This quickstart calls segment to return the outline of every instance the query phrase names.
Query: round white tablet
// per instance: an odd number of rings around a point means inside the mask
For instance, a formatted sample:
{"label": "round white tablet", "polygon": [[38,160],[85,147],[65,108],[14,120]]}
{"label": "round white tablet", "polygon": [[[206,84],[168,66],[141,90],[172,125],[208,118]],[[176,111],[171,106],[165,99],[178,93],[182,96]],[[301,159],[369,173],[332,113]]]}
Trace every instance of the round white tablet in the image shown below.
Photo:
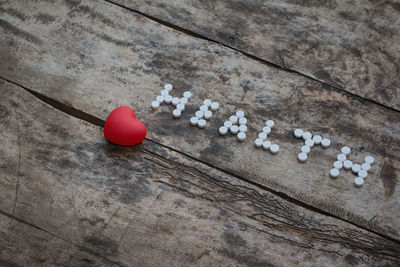
{"label": "round white tablet", "polygon": [[176,105],[176,108],[182,111],[184,111],[185,107],[185,105],[181,103],[180,103]]}
{"label": "round white tablet", "polygon": [[219,106],[219,103],[218,102],[215,102],[211,103],[211,107],[210,105],[211,110],[215,111],[218,110]]}
{"label": "round white tablet", "polygon": [[271,129],[274,125],[274,121],[272,120],[267,120],[266,122],[266,126],[271,127]]}
{"label": "round white tablet", "polygon": [[165,99],[164,96],[160,95],[156,97],[156,101],[158,101],[161,105],[163,103]]}
{"label": "round white tablet", "polygon": [[302,152],[298,154],[298,157],[297,157],[300,162],[305,162],[307,159],[307,153]]}
{"label": "round white tablet", "polygon": [[201,105],[199,109],[199,110],[204,112],[204,111],[208,110],[208,106],[206,105]]}
{"label": "round white tablet", "polygon": [[238,117],[234,115],[233,115],[229,117],[229,120],[233,123],[231,124],[236,124],[238,121]]}
{"label": "round white tablet", "polygon": [[267,126],[264,126],[262,129],[262,131],[268,135],[271,131],[271,127]]}
{"label": "round white tablet", "polygon": [[228,131],[228,130],[225,126],[221,126],[219,129],[220,136],[221,135],[226,135]]}
{"label": "round white tablet", "polygon": [[343,163],[344,170],[345,169],[351,169],[353,165],[353,163],[349,160],[345,160]]}
{"label": "round white tablet", "polygon": [[158,101],[154,101],[151,103],[152,109],[156,109],[159,108],[160,104]]}
{"label": "round white tablet", "polygon": [[260,148],[262,146],[263,142],[263,140],[258,138],[259,139],[256,139],[254,143],[257,148]]}
{"label": "round white tablet", "polygon": [[183,98],[184,97],[188,99],[192,96],[191,92],[187,91],[186,90],[183,94]]}
{"label": "round white tablet", "polygon": [[263,149],[268,150],[269,150],[271,146],[271,142],[269,141],[264,141],[262,147],[263,145]]}
{"label": "round white tablet", "polygon": [[170,91],[172,90],[173,86],[170,84],[165,84],[164,87],[165,90]]}
{"label": "round white tablet", "polygon": [[174,118],[179,118],[181,115],[181,110],[180,109],[177,109],[173,110],[172,114]]}
{"label": "round white tablet", "polygon": [[353,164],[352,167],[352,172],[356,174],[359,174],[357,173],[361,170],[361,166],[358,164]]}
{"label": "round white tablet", "polygon": [[165,90],[161,90],[160,94],[163,96],[169,95],[169,91],[164,89]]}
{"label": "round white tablet", "polygon": [[258,138],[264,140],[267,138],[267,134],[263,132],[261,132],[260,134],[259,132]]}
{"label": "round white tablet", "polygon": [[311,149],[314,145],[314,141],[312,139],[309,139],[305,140],[305,145],[310,147]]}
{"label": "round white tablet", "polygon": [[350,154],[351,150],[348,146],[345,146],[341,148],[341,150],[342,154],[346,155],[346,156]]}
{"label": "round white tablet", "polygon": [[312,140],[313,140],[315,145],[317,145],[321,144],[322,138],[320,135],[315,135]]}
{"label": "round white tablet", "polygon": [[210,119],[212,116],[212,112],[208,110],[207,110],[205,111],[204,112],[204,119]]}
{"label": "round white tablet", "polygon": [[235,115],[239,118],[245,117],[244,116],[244,112],[242,110],[238,110]]}
{"label": "round white tablet", "polygon": [[336,178],[338,177],[340,172],[339,173],[339,169],[333,168],[330,170],[330,175],[332,178]]}
{"label": "round white tablet", "polygon": [[193,125],[197,125],[199,119],[196,117],[191,117],[190,120],[190,124]]}
{"label": "round white tablet", "polygon": [[371,168],[371,165],[368,163],[363,163],[361,166],[362,170],[364,170],[368,172]]}
{"label": "round white tablet", "polygon": [[247,123],[247,119],[243,117],[239,119],[239,124],[244,125],[248,124]]}
{"label": "round white tablet", "polygon": [[230,128],[231,133],[233,134],[237,134],[239,129],[238,130],[238,126],[236,125],[232,125]]}
{"label": "round white tablet", "polygon": [[297,138],[302,138],[303,134],[303,130],[301,129],[295,129],[294,132],[294,136]]}
{"label": "round white tablet", "polygon": [[200,119],[198,122],[198,127],[201,128],[205,128],[206,124],[206,121],[204,119]]}
{"label": "round white tablet", "polygon": [[207,107],[211,106],[211,102],[212,103],[210,99],[206,99],[203,101],[203,105],[206,105]]}
{"label": "round white tablet", "polygon": [[246,125],[240,125],[239,128],[239,132],[246,132],[248,128],[247,127]]}
{"label": "round white tablet", "polygon": [[246,138],[246,134],[243,132],[239,132],[237,135],[237,139],[240,141],[244,141]]}
{"label": "round white tablet", "polygon": [[333,163],[333,167],[340,170],[343,166],[343,162],[341,161],[336,161]]}
{"label": "round white tablet", "polygon": [[305,145],[301,147],[301,151],[308,154],[310,151],[310,147],[306,145]]}
{"label": "round white tablet", "polygon": [[232,122],[228,121],[226,121],[225,120],[224,125],[227,129],[230,129],[232,126]]}
{"label": "round white tablet", "polygon": [[344,154],[338,154],[337,156],[337,160],[343,162],[346,160],[346,155]]}
{"label": "round white tablet", "polygon": [[365,163],[369,163],[371,166],[374,162],[374,158],[371,156],[366,156],[365,159]]}
{"label": "round white tablet", "polygon": [[358,187],[362,186],[364,183],[364,179],[360,177],[358,177],[354,179],[354,185]]}
{"label": "round white tablet", "polygon": [[304,132],[302,136],[304,140],[311,139],[312,138],[312,134],[309,132]]}
{"label": "round white tablet", "polygon": [[367,171],[361,169],[358,173],[358,177],[364,178],[363,179],[367,177],[368,174]]}
{"label": "round white tablet", "polygon": [[180,99],[176,97],[172,98],[172,99],[171,103],[175,106],[180,103]]}
{"label": "round white tablet", "polygon": [[180,103],[185,104],[189,103],[188,102],[188,99],[186,97],[182,97],[181,99],[180,97]]}
{"label": "round white tablet", "polygon": [[199,119],[202,119],[204,116],[204,112],[199,110],[195,112],[195,116]]}
{"label": "round white tablet", "polygon": [[331,142],[328,138],[323,138],[321,142],[321,146],[324,148],[326,148],[330,146]]}
{"label": "round white tablet", "polygon": [[172,96],[168,95],[167,94],[164,98],[164,102],[167,104],[170,104],[172,100]]}
{"label": "round white tablet", "polygon": [[275,154],[278,153],[279,149],[279,145],[275,144],[272,144],[270,148],[271,153]]}

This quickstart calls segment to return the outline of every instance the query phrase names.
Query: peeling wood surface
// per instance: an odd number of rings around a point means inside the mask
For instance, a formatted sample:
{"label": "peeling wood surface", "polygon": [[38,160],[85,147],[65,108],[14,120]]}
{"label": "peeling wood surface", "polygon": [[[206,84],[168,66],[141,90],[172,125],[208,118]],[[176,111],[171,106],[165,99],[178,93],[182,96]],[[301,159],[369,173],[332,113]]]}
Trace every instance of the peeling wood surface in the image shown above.
{"label": "peeling wood surface", "polygon": [[[0,262],[17,265],[64,266],[112,265],[127,266],[208,266],[212,265],[227,266],[237,265],[264,266],[303,265],[306,261],[308,266],[385,265],[398,265],[400,261],[400,248],[399,244],[338,219],[299,206],[266,191],[169,149],[149,141],[133,148],[119,147],[106,142],[102,137],[102,129],[89,123],[72,117],[45,104],[21,88],[1,80],[0,87],[1,136],[0,151],[3,160],[8,162],[0,176]],[[8,184],[15,185],[15,181],[20,181],[16,198],[7,197]],[[20,160],[14,156],[21,151]]]}
{"label": "peeling wood surface", "polygon": [[110,0],[123,6],[128,7],[153,17],[240,50],[287,69],[293,70],[333,86],[396,109],[400,111],[400,2],[396,0],[388,1],[317,0],[297,1],[290,0],[280,1],[234,0],[212,1],[196,0],[184,1],[176,0],[168,1],[158,0],[154,1],[142,0]]}

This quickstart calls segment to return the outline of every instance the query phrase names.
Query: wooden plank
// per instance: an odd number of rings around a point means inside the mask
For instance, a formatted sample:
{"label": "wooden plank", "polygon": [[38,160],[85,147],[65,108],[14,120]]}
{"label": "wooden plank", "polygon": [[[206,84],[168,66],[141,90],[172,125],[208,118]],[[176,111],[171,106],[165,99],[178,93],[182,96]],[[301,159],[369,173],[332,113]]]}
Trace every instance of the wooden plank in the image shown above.
{"label": "wooden plank", "polygon": [[[399,241],[400,217],[397,207],[400,198],[399,189],[396,185],[399,174],[400,157],[399,113],[392,110],[332,89],[295,74],[268,67],[222,46],[196,39],[153,22],[145,18],[111,4],[86,1],[82,3],[58,2],[51,4],[39,1],[32,4],[15,1],[3,6],[4,11],[0,43],[1,57],[0,75],[52,98],[104,120],[110,111],[117,106],[125,105],[134,107],[138,118],[144,120],[148,128],[148,138],[244,179],[260,184],[282,194]],[[349,145],[353,150],[350,159],[359,162],[366,154],[373,155],[376,161],[364,186],[360,190],[352,185],[354,174],[344,171],[339,179],[333,180],[327,175],[342,145]],[[171,93],[177,96],[189,88],[194,95],[180,120],[172,120],[171,108],[164,106],[154,113],[150,108],[150,102],[159,94],[160,86],[169,80],[177,87]],[[306,164],[301,164],[295,159],[303,143],[292,137],[292,129],[299,127],[331,137],[334,146],[326,150],[314,148]],[[220,137],[216,130],[237,108],[245,110],[249,120],[249,142],[238,144],[234,137]],[[219,101],[222,106],[204,130],[190,127],[188,121],[205,97]],[[266,119],[275,119],[277,125],[270,138],[281,146],[279,154],[274,156],[266,152],[254,149],[252,143]],[[45,23],[36,18],[44,15],[53,18]]]}
{"label": "wooden plank", "polygon": [[[0,186],[0,211],[8,208],[11,202],[15,203],[14,217],[79,246],[74,257],[79,259],[86,249],[122,266],[198,265],[203,266],[217,265],[228,266],[237,265],[268,266],[301,264],[305,261],[313,265],[333,266],[354,264],[365,265],[396,264],[400,262],[400,247],[397,243],[364,230],[338,219],[299,206],[275,195],[171,150],[148,141],[134,148],[119,147],[106,142],[102,137],[101,128],[67,115],[43,103],[19,87],[0,81],[0,91],[1,125],[1,136],[19,136],[20,143],[0,142],[0,153],[12,165],[19,165],[21,170],[8,173],[8,180],[20,180],[16,198],[4,198],[7,187]],[[46,246],[31,233],[27,238],[21,258],[25,258],[30,250],[45,249],[49,259],[54,256],[53,241]],[[3,228],[7,240],[13,240],[15,234],[13,230]],[[12,150],[21,152],[20,165],[13,154],[7,154]],[[10,126],[19,123],[19,132]],[[9,250],[5,250],[4,255],[10,257]],[[24,241],[23,230],[19,238]],[[37,242],[37,248],[32,247]]]}
{"label": "wooden plank", "polygon": [[283,68],[293,70],[333,86],[396,109],[400,111],[400,5],[398,1],[354,1],[350,0],[332,1],[294,1],[290,0],[280,1],[237,0],[211,1],[184,1],[174,0],[170,1],[122,0],[110,0],[118,4],[138,11],[160,20],[183,28],[277,65]]}

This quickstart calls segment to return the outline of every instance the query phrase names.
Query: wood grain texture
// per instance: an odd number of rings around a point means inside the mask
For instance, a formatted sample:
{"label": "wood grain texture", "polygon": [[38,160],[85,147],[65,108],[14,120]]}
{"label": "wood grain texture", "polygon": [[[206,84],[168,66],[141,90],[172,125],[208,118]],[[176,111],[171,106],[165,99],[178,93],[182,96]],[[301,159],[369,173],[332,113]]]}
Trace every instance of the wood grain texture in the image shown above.
{"label": "wood grain texture", "polygon": [[[190,158],[149,141],[134,148],[119,147],[106,142],[102,137],[101,128],[67,115],[43,103],[19,87],[0,81],[1,136],[0,153],[12,166],[20,166],[20,170],[8,169],[0,177],[0,209],[2,214],[14,214],[7,217],[0,215],[0,260],[23,265],[24,260],[49,265],[63,262],[67,266],[76,266],[87,258],[92,262],[93,255],[100,255],[103,259],[121,266],[207,266],[214,265],[281,266],[306,264],[310,266],[385,265],[397,265],[400,261],[400,248],[399,244],[332,217],[321,214],[299,206]],[[3,193],[10,189],[2,185],[19,179],[18,198],[5,198]],[[21,151],[21,157],[19,162],[9,151]],[[28,223],[22,226],[14,220],[9,220],[11,216]],[[20,144],[11,142],[15,136],[19,136]],[[19,253],[13,257],[9,254],[17,249]],[[18,116],[19,132],[14,127]],[[64,246],[66,250],[59,254],[57,250]],[[39,228],[46,232],[37,234]],[[69,249],[69,243],[77,245]]]}
{"label": "wood grain texture", "polygon": [[[0,60],[8,64],[0,64],[0,75],[35,91],[104,120],[110,111],[118,106],[125,105],[133,107],[137,116],[147,124],[149,139],[188,155],[211,166],[219,168],[238,177],[261,185],[361,226],[398,240],[400,236],[399,189],[396,185],[399,175],[400,157],[399,113],[395,111],[335,90],[296,74],[268,67],[261,63],[222,46],[198,39],[168,28],[112,4],[89,1],[60,1],[50,4],[46,1],[40,1],[30,4],[14,1],[3,5],[0,44]],[[362,189],[354,188],[352,181],[355,177],[351,172],[342,172],[340,179],[332,180],[328,173],[342,145],[349,145],[353,150],[350,159],[359,163],[367,154],[375,156],[376,161]],[[183,91],[190,90],[194,95],[180,120],[173,120],[171,116],[172,107],[163,106],[156,112],[151,111],[150,104],[166,81],[174,84],[173,95],[181,95]],[[331,138],[333,146],[326,150],[314,148],[306,165],[298,163],[296,157],[303,143],[292,137],[292,131],[297,126]],[[248,142],[238,143],[233,136],[220,137],[216,129],[238,108],[244,109],[249,120]],[[188,120],[199,106],[204,97],[219,101],[222,106],[203,131],[190,126]],[[254,149],[252,142],[267,118],[277,122],[270,139],[281,146],[281,151],[275,156],[261,150]],[[380,171],[385,161],[392,170],[392,179],[387,179]],[[54,18],[45,22],[36,17]]]}
{"label": "wood grain texture", "polygon": [[287,69],[293,70],[328,84],[382,104],[400,110],[400,2],[396,0],[388,1],[364,1],[341,0],[316,1],[312,0],[302,1],[287,0],[283,1],[237,0],[210,1],[198,0],[183,1],[175,0],[170,1],[126,0],[111,0],[114,2],[209,38]]}

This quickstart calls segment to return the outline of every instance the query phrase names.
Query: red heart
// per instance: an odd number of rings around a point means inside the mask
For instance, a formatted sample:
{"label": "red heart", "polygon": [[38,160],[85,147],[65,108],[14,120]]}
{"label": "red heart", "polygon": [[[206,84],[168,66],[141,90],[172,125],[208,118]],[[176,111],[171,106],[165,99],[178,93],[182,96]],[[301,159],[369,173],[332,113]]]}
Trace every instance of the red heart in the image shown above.
{"label": "red heart", "polygon": [[124,146],[130,146],[135,145],[141,142],[145,139],[147,131],[145,125],[140,121],[136,119],[134,111],[130,107],[123,106],[115,109],[110,113],[106,120],[104,128],[104,135],[106,139],[113,143]]}

